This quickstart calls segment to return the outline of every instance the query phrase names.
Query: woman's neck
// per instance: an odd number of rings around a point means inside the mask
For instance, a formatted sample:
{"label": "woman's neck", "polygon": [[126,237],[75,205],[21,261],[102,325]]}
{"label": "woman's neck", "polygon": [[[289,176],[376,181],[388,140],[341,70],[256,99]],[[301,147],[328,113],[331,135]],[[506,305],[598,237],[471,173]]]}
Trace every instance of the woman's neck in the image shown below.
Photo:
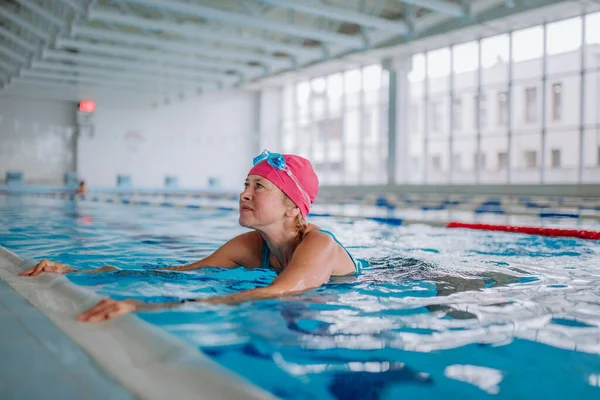
{"label": "woman's neck", "polygon": [[301,241],[295,229],[288,229],[283,231],[273,232],[269,232],[261,231],[260,233],[269,248],[271,252],[281,265],[283,267],[288,265],[296,248],[300,243]]}

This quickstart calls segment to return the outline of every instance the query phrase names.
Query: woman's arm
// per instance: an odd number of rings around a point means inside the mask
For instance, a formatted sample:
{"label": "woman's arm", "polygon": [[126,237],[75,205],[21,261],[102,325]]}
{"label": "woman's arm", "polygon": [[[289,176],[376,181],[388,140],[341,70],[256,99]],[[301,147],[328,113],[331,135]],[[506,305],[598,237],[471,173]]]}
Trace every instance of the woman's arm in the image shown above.
{"label": "woman's arm", "polygon": [[335,260],[334,248],[337,244],[328,235],[312,235],[306,237],[296,250],[289,265],[284,270],[269,286],[245,291],[226,296],[219,296],[203,299],[196,299],[179,302],[146,304],[132,299],[121,301],[106,299],[80,315],[76,320],[87,322],[98,322],[131,312],[176,307],[187,301],[211,304],[237,304],[249,301],[283,297],[301,293],[318,287],[328,281],[332,273]]}
{"label": "woman's arm", "polygon": [[37,264],[33,267],[21,273],[20,276],[37,276],[43,272],[49,272],[59,274],[64,274],[72,272],[91,273],[96,273],[112,271],[118,269],[115,267],[106,265],[106,266],[100,268],[89,270],[78,270],[67,265],[59,263],[44,259]]}
{"label": "woman's arm", "polygon": [[[247,266],[252,266],[253,254],[256,259],[257,248],[260,248],[262,240],[256,232],[249,232],[238,236],[230,240],[209,256],[203,259],[184,266],[179,266],[160,268],[156,270],[163,270],[186,271],[206,267],[234,268],[242,265]],[[119,269],[108,265],[101,268],[90,270],[78,270],[67,265],[47,260],[43,260],[33,267],[21,273],[20,276],[37,276],[43,272],[47,272],[59,274],[64,274],[72,272],[91,273],[100,273]]]}
{"label": "woman's arm", "polygon": [[203,259],[184,266],[178,266],[158,268],[157,270],[187,271],[207,267],[230,268],[235,268],[243,265],[252,267],[252,259],[259,257],[259,253],[257,253],[261,247],[262,240],[257,232],[249,232],[237,236],[227,242],[209,256]]}

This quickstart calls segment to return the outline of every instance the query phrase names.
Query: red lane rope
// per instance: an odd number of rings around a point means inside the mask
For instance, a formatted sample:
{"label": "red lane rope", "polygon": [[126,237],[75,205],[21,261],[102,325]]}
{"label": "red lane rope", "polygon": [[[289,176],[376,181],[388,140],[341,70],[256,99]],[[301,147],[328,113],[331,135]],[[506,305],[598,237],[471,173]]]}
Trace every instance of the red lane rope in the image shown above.
{"label": "red lane rope", "polygon": [[473,223],[463,223],[454,221],[447,224],[446,228],[462,228],[482,230],[499,231],[522,233],[546,236],[565,237],[573,237],[594,240],[600,240],[600,232],[584,230],[565,229],[555,228],[534,227],[518,226],[481,224]]}

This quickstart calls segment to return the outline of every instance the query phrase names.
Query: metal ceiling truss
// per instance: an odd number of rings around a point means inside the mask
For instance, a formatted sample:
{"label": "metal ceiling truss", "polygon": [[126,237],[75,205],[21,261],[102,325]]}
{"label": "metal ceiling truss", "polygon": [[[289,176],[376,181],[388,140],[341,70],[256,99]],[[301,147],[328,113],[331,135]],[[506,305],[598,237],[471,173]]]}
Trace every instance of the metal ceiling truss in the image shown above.
{"label": "metal ceiling truss", "polygon": [[[57,97],[73,99],[85,88],[86,94],[151,97],[151,102],[240,85],[282,72],[316,64],[325,60],[396,43],[403,43],[438,31],[421,27],[434,20],[437,25],[450,27],[476,23],[479,17],[470,14],[476,7],[478,15],[504,3],[508,13],[518,12],[523,1],[467,0],[134,0],[14,0],[0,4],[0,94],[34,93],[37,86],[44,95],[55,92]],[[541,0],[527,0],[528,6],[540,7],[548,3]]]}

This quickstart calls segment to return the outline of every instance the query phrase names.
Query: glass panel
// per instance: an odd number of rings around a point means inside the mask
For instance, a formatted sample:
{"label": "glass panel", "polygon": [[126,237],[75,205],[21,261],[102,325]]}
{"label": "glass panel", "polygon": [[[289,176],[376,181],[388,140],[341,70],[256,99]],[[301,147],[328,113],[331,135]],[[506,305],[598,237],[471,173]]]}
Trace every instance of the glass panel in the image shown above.
{"label": "glass panel", "polygon": [[366,184],[377,184],[385,182],[386,172],[386,158],[382,157],[381,146],[367,145],[362,147],[363,151],[362,178],[361,183]]}
{"label": "glass panel", "polygon": [[547,57],[547,75],[561,75],[565,73],[579,71],[581,67],[580,49],[582,41],[582,22],[581,17],[578,17],[547,24],[547,43],[546,47]]}
{"label": "glass panel", "polygon": [[511,162],[512,166],[511,179],[511,183],[526,183],[539,184],[541,180],[540,170],[541,154],[541,135],[539,132],[535,133],[524,133],[520,132],[513,137],[511,149]]}
{"label": "glass panel", "polygon": [[513,86],[512,117],[513,129],[518,130],[522,130],[541,129],[541,92],[540,81],[536,79],[523,81]]}
{"label": "glass panel", "polygon": [[473,156],[476,151],[476,139],[467,137],[455,137],[453,141],[453,162],[452,183],[457,184],[471,184],[475,183],[474,157]]}
{"label": "glass panel", "polygon": [[592,128],[586,130],[584,134],[584,160],[583,183],[600,183],[600,128]]}
{"label": "glass panel", "polygon": [[437,93],[449,91],[449,78],[451,65],[450,64],[450,48],[443,48],[437,50],[431,51],[427,53],[428,60],[427,65],[427,69],[429,81],[429,89],[430,93]]}
{"label": "glass panel", "polygon": [[405,167],[407,170],[407,183],[414,184],[424,184],[424,164],[423,160],[424,156],[424,145],[423,136],[417,132],[413,133],[411,130],[411,134],[408,139],[408,158],[404,162]]}
{"label": "glass panel", "polygon": [[353,110],[349,110],[345,113],[343,126],[344,126],[343,136],[343,140],[345,145],[358,145],[360,136],[361,129],[360,125],[361,121],[358,108]]}
{"label": "glass panel", "polygon": [[294,130],[295,126],[294,120],[287,120],[289,121],[284,121],[282,129],[282,142],[283,152],[288,153],[295,153],[295,134]]}
{"label": "glass panel", "polygon": [[283,89],[283,101],[284,103],[282,115],[282,119],[293,119],[295,115],[294,88],[294,84],[286,84]]}
{"label": "glass panel", "polygon": [[566,127],[558,128],[548,129],[546,136],[545,162],[544,183],[576,183],[578,179],[579,151],[579,130],[575,127],[570,128]]}
{"label": "glass panel", "polygon": [[367,66],[363,68],[363,87],[365,91],[369,91],[378,90],[381,86],[381,78],[382,70],[381,65],[377,64],[375,65]]}
{"label": "glass panel", "polygon": [[600,124],[600,70],[587,72],[585,76],[585,99],[584,103],[585,107],[585,125],[589,128],[595,128],[597,129]]}
{"label": "glass panel", "polygon": [[529,79],[541,76],[542,66],[543,44],[543,26],[535,26],[535,27],[513,32],[513,49],[512,53],[513,65],[513,79],[517,81],[525,79]]}
{"label": "glass panel", "polygon": [[[580,124],[581,86],[581,79],[579,75],[563,76],[561,79],[549,77],[547,83],[546,123],[549,128],[564,128],[568,127],[578,129]],[[591,91],[593,87],[589,87],[585,89]]]}
{"label": "glass panel", "polygon": [[489,184],[502,184],[507,182],[507,165],[508,137],[505,135],[499,135],[493,136],[482,137],[481,142],[481,154],[480,183]]}
{"label": "glass panel", "polygon": [[344,72],[344,86],[346,98],[346,103],[348,108],[352,108],[359,107],[361,95],[361,89],[362,85],[361,78],[361,69],[355,69]]}
{"label": "glass panel", "polygon": [[503,34],[483,39],[481,42],[481,47],[482,57],[481,62],[482,66],[482,85],[504,84],[508,81],[509,45],[509,34]]}
{"label": "glass panel", "polygon": [[308,115],[309,111],[310,87],[309,81],[304,81],[300,82],[296,85],[296,103],[297,111],[298,115]]}
{"label": "glass panel", "polygon": [[432,138],[428,141],[427,158],[427,184],[446,184],[449,180],[449,162],[448,158],[449,150],[449,142],[447,138]]}
{"label": "glass panel", "polygon": [[412,56],[412,67],[411,71],[408,76],[409,80],[412,82],[422,82],[425,77],[425,56],[423,53],[419,53]]}
{"label": "glass panel", "polygon": [[346,184],[358,184],[360,179],[360,148],[357,146],[345,146],[344,180]]}
{"label": "glass panel", "polygon": [[478,56],[479,48],[477,41],[473,41],[454,46],[453,51],[453,60],[454,86],[455,90],[474,89],[477,85]]}
{"label": "glass panel", "polygon": [[586,48],[586,68],[594,68],[596,69],[600,67],[600,54],[597,49],[597,46],[591,46],[594,45],[600,45],[600,29],[597,28],[600,26],[600,12],[595,13],[586,15],[586,44],[588,45]]}
{"label": "glass panel", "polygon": [[342,112],[342,104],[344,85],[343,76],[341,73],[337,73],[331,75],[327,77],[327,87],[328,109],[330,117],[340,116]]}

